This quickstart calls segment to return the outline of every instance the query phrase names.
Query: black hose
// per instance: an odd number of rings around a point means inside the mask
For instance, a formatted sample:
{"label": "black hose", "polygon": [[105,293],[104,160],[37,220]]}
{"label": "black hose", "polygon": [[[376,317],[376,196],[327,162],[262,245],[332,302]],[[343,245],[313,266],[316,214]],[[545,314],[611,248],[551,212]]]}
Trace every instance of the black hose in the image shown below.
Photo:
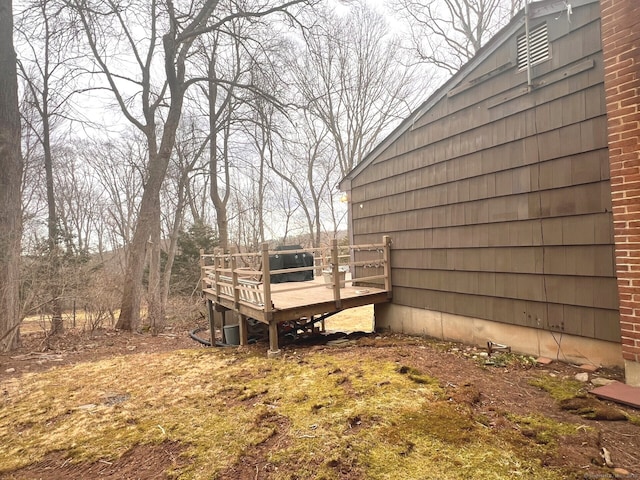
{"label": "black hose", "polygon": [[[189,335],[193,340],[206,346],[211,346],[211,342],[196,335],[200,332],[208,329],[205,327],[199,327],[189,332]],[[220,342],[215,342],[215,347],[237,347],[237,345],[233,345]]]}

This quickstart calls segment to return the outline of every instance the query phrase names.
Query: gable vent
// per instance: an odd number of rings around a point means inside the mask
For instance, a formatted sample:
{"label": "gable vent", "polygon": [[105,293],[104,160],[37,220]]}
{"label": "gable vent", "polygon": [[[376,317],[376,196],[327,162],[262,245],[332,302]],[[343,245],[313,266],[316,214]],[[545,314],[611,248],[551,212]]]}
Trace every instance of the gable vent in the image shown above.
{"label": "gable vent", "polygon": [[[529,34],[530,58],[532,66],[550,58],[550,49],[548,39],[547,25],[545,23],[531,30]],[[517,37],[517,61],[518,69],[521,70],[527,67],[527,49],[526,34],[523,34]]]}

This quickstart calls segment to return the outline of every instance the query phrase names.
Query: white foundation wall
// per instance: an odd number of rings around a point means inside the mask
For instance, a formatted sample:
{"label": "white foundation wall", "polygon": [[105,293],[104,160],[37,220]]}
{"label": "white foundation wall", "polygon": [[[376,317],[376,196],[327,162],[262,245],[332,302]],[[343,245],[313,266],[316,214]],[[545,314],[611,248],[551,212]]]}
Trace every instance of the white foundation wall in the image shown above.
{"label": "white foundation wall", "polygon": [[390,331],[407,334],[432,337],[446,341],[453,341],[486,348],[488,341],[510,346],[513,352],[537,357],[541,356],[574,364],[587,364],[606,367],[625,367],[620,343],[610,342],[571,335],[559,332],[551,332],[522,326],[512,325],[486,320],[386,303],[374,305],[375,327],[377,331]]}
{"label": "white foundation wall", "polygon": [[640,363],[627,360],[625,360],[625,382],[629,385],[637,387],[640,387]]}

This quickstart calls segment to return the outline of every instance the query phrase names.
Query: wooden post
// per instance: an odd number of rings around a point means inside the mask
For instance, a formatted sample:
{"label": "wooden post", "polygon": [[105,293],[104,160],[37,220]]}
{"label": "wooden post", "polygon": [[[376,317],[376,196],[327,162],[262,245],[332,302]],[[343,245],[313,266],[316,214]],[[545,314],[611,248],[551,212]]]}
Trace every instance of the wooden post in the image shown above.
{"label": "wooden post", "polygon": [[267,353],[268,358],[276,358],[281,356],[281,350],[279,349],[278,326],[276,321],[271,320],[269,323],[269,343],[270,347]]}
{"label": "wooden post", "polygon": [[385,291],[387,292],[387,296],[391,299],[392,293],[391,272],[390,257],[390,252],[391,238],[388,236],[383,236],[383,263],[384,279]]}
{"label": "wooden post", "polygon": [[213,301],[209,299],[206,299],[208,315],[210,333],[210,337],[211,347],[215,346],[216,342],[215,333],[215,314],[213,306]]}
{"label": "wooden post", "polygon": [[278,325],[273,319],[273,306],[271,298],[270,272],[269,261],[269,248],[268,243],[262,243],[262,272],[264,304],[264,313],[265,319],[268,323],[269,327],[269,343],[270,347],[267,356],[270,358],[275,358],[280,356],[281,352],[279,348],[278,329]]}
{"label": "wooden post", "polygon": [[340,288],[340,279],[338,251],[338,244],[337,239],[333,238],[331,244],[331,268],[333,291],[335,304],[337,309],[341,309]]}
{"label": "wooden post", "polygon": [[224,267],[223,263],[224,261],[220,254],[220,249],[216,247],[214,254],[214,274],[215,288],[216,300],[219,300],[221,290],[219,285],[220,277],[220,273],[219,269]]}
{"label": "wooden post", "polygon": [[272,318],[273,306],[271,298],[269,256],[269,248],[268,243],[262,243],[262,277],[264,304],[265,320],[270,323]]}
{"label": "wooden post", "polygon": [[245,315],[239,314],[239,326],[240,346],[244,346],[248,345],[248,329],[247,318]]}
{"label": "wooden post", "polygon": [[234,308],[237,312],[239,310],[239,306],[240,292],[237,287],[238,287],[238,274],[236,269],[237,267],[237,261],[236,256],[232,254],[230,257],[230,265],[231,271],[232,285],[234,301]]}
{"label": "wooden post", "polygon": [[320,249],[316,249],[314,252],[314,267],[315,265],[314,275],[317,277],[322,277],[324,268],[324,250]]}
{"label": "wooden post", "polygon": [[201,290],[204,290],[206,286],[205,281],[206,274],[205,272],[205,268],[204,249],[200,249],[200,258],[199,262],[201,271],[200,282]]}

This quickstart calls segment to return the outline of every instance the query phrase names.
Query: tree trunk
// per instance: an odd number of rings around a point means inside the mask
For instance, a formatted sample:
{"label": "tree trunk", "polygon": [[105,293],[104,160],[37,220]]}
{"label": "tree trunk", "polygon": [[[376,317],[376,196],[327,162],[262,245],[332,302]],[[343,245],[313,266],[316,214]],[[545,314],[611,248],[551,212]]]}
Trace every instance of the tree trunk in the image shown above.
{"label": "tree trunk", "polygon": [[48,229],[48,246],[50,267],[48,271],[49,278],[48,283],[49,288],[51,316],[51,334],[55,335],[63,332],[64,328],[62,316],[61,297],[62,292],[61,281],[61,261],[59,247],[59,237],[55,198],[53,172],[53,157],[51,149],[49,116],[48,107],[48,91],[45,84],[42,95],[42,108],[41,112],[43,132],[42,142],[44,157],[46,192],[48,211],[47,225]]}
{"label": "tree trunk", "polygon": [[152,240],[153,230],[156,224],[155,216],[160,207],[159,202],[159,194],[168,164],[169,155],[155,154],[149,152],[148,179],[145,185],[140,207],[138,220],[136,224],[131,244],[129,248],[127,265],[123,287],[122,305],[116,328],[129,331],[137,329],[140,324],[140,311],[142,291],[142,283],[146,259],[148,242]]}
{"label": "tree trunk", "polygon": [[171,278],[171,274],[175,258],[177,252],[178,238],[184,215],[185,205],[186,201],[187,187],[189,183],[189,175],[190,169],[185,166],[185,170],[181,173],[178,185],[177,200],[176,209],[171,231],[169,237],[170,242],[167,252],[167,261],[162,275],[161,284],[161,297],[163,306],[167,304],[170,288]]}
{"label": "tree trunk", "polygon": [[159,199],[158,200],[158,208],[154,215],[154,224],[152,228],[150,248],[149,270],[148,281],[148,316],[150,331],[153,335],[157,335],[164,327],[164,305],[161,293],[161,225]]}
{"label": "tree trunk", "polygon": [[0,351],[10,351],[19,345],[20,304],[19,297],[21,240],[22,231],[21,186],[23,166],[21,154],[21,138],[16,65],[16,57],[13,45],[12,0],[0,0]]}
{"label": "tree trunk", "polygon": [[[229,247],[229,235],[227,211],[227,205],[229,197],[230,183],[228,160],[226,153],[226,148],[223,148],[222,161],[223,163],[222,168],[225,179],[225,185],[226,191],[221,196],[221,189],[219,184],[218,175],[219,164],[218,161],[217,124],[219,117],[225,112],[216,112],[217,100],[217,86],[210,81],[208,95],[209,119],[210,147],[209,151],[210,157],[209,166],[211,183],[210,186],[210,196],[216,212],[216,217],[219,239],[219,246],[226,252]],[[215,61],[213,56],[209,62],[209,79],[215,78]]]}
{"label": "tree trunk", "polygon": [[[170,106],[162,133],[162,137],[159,149],[157,149],[155,126],[151,121],[146,134],[149,150],[148,179],[145,185],[138,216],[131,244],[129,248],[128,259],[123,286],[122,305],[116,328],[129,331],[137,329],[140,323],[140,306],[147,245],[152,236],[155,227],[160,225],[156,218],[160,211],[160,193],[175,142],[176,133],[180,120],[184,98],[184,64],[182,59],[174,65],[175,41],[168,33],[162,38],[165,51],[165,67],[171,95]],[[161,316],[160,321],[164,322],[164,307],[155,303],[161,300],[161,295],[149,299],[149,311]],[[179,77],[175,76],[178,71]]]}

